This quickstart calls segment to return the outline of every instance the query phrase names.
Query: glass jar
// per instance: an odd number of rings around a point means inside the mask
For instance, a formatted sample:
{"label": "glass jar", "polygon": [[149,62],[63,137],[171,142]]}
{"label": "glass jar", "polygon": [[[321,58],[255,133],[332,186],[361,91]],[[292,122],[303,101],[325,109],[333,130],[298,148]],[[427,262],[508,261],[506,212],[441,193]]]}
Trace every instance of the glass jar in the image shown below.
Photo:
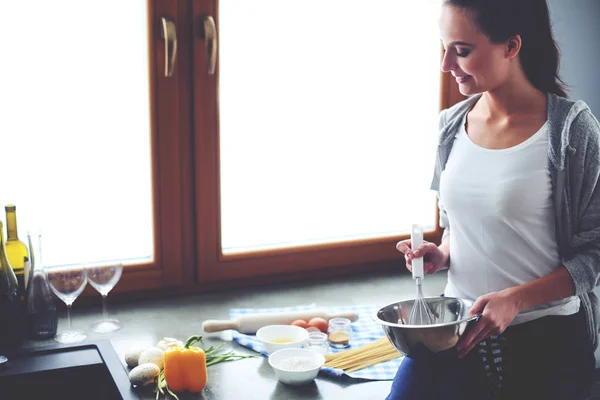
{"label": "glass jar", "polygon": [[351,333],[351,321],[346,318],[333,318],[329,320],[328,333],[328,337],[329,343],[332,347],[337,348],[344,348],[349,346],[349,344]]}
{"label": "glass jar", "polygon": [[328,335],[322,332],[309,332],[308,343],[307,349],[323,354],[327,353],[329,349],[327,343]]}

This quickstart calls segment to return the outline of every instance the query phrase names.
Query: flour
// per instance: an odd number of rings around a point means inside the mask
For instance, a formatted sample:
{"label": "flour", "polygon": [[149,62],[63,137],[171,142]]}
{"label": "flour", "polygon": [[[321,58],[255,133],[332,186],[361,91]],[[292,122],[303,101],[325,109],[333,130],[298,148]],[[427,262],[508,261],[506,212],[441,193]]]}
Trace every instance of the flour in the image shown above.
{"label": "flour", "polygon": [[294,357],[289,357],[282,360],[279,366],[282,369],[290,371],[305,371],[313,369],[317,367],[317,365],[315,361],[309,358],[300,356],[292,356]]}

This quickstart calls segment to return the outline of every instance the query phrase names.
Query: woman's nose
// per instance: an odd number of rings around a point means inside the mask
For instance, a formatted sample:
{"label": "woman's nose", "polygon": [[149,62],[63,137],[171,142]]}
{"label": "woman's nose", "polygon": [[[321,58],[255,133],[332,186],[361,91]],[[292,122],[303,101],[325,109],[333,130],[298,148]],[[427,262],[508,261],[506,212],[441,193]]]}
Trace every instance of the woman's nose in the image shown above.
{"label": "woman's nose", "polygon": [[455,61],[448,51],[444,51],[442,60],[441,64],[441,68],[442,72],[449,72],[455,69]]}

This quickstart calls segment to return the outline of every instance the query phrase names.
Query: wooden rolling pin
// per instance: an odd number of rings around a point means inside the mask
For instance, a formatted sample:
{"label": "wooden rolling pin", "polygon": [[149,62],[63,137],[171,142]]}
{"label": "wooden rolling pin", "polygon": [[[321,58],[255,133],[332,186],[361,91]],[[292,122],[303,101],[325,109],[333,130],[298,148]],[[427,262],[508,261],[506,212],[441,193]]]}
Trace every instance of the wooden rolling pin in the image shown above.
{"label": "wooden rolling pin", "polygon": [[313,310],[308,310],[288,312],[281,312],[258,314],[250,314],[231,320],[207,320],[203,322],[203,328],[204,332],[215,332],[225,330],[232,329],[245,334],[255,334],[258,329],[268,325],[289,324],[295,320],[302,319],[307,321],[315,317],[320,317],[327,320],[338,317],[347,318],[351,321],[356,321],[358,318],[358,313],[350,311],[330,314],[322,310],[317,309]]}

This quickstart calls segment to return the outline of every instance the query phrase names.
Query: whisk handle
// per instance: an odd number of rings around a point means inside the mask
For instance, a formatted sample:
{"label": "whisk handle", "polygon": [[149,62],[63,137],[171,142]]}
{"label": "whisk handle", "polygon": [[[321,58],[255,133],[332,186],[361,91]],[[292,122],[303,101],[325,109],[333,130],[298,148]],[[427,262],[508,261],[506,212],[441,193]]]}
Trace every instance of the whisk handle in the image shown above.
{"label": "whisk handle", "polygon": [[[411,249],[415,250],[420,247],[423,241],[423,229],[421,225],[417,224],[413,224],[411,231]],[[423,257],[422,257],[412,259],[412,279],[420,278],[422,280],[424,276]]]}

